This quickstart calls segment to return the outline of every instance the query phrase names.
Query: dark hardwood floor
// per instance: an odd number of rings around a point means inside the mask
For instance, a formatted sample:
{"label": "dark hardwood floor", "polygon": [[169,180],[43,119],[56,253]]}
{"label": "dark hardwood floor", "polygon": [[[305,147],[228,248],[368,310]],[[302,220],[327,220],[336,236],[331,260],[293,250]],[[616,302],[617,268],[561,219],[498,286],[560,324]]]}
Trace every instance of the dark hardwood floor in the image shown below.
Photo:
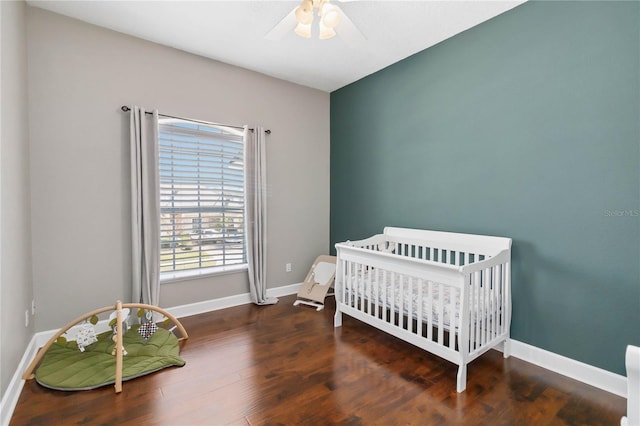
{"label": "dark hardwood floor", "polygon": [[187,362],[185,367],[167,369],[123,384],[123,393],[115,394],[112,386],[90,391],[62,392],[45,389],[32,380],[25,384],[10,425],[104,424],[111,425],[294,425],[300,424],[410,425],[617,425],[626,410],[626,400],[512,357],[506,361],[499,352],[491,351],[469,365],[467,390],[461,394],[456,393],[457,366],[345,316],[343,328],[333,329],[333,300],[328,298],[328,307],[320,313],[309,307],[293,307],[294,296],[282,297],[277,305],[260,307],[247,305],[181,319],[191,338],[183,344],[181,355]]}

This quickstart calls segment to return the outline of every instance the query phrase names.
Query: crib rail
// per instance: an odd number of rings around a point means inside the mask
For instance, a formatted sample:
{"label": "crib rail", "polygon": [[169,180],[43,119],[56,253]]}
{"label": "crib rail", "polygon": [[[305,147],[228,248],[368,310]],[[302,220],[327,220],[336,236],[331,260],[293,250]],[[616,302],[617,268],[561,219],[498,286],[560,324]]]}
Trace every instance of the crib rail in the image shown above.
{"label": "crib rail", "polygon": [[359,248],[371,251],[378,251],[384,253],[390,253],[414,259],[418,259],[457,266],[465,266],[476,262],[481,261],[499,254],[509,256],[510,251],[510,247],[501,248],[489,251],[480,249],[475,245],[461,243],[457,244],[438,241],[429,241],[379,234],[364,240],[354,241],[348,241],[340,245]]}
{"label": "crib rail", "polygon": [[[336,282],[336,327],[341,325],[341,312],[345,313],[459,365],[458,392],[462,391],[466,385],[466,364],[500,342],[508,341],[510,321],[510,253],[508,249],[493,253],[479,253],[460,246],[446,245],[385,235],[377,235],[365,240],[336,244],[338,255]],[[505,346],[505,357],[509,349]]]}

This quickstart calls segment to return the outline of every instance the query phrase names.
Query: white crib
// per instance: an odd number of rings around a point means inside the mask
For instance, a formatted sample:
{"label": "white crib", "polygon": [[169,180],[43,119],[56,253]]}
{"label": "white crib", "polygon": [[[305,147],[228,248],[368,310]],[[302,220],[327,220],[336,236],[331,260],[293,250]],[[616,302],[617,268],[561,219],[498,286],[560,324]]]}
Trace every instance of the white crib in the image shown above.
{"label": "white crib", "polygon": [[383,233],[364,240],[336,244],[337,255],[335,328],[342,326],[342,313],[346,314],[459,365],[457,380],[457,392],[463,392],[466,387],[467,364],[491,348],[501,345],[505,358],[509,356],[509,336],[511,313],[510,265],[511,257],[511,239],[507,238],[402,228],[386,227]]}

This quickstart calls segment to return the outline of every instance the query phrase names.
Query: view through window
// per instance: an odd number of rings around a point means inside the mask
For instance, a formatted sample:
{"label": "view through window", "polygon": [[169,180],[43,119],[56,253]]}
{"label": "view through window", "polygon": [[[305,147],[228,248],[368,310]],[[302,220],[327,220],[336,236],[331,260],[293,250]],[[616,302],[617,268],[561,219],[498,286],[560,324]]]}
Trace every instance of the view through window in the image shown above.
{"label": "view through window", "polygon": [[183,271],[193,271],[199,273],[206,269],[246,263],[244,231],[244,168],[242,130],[173,118],[160,118],[159,126],[160,221],[161,248],[160,263],[161,276],[166,277],[168,272]]}

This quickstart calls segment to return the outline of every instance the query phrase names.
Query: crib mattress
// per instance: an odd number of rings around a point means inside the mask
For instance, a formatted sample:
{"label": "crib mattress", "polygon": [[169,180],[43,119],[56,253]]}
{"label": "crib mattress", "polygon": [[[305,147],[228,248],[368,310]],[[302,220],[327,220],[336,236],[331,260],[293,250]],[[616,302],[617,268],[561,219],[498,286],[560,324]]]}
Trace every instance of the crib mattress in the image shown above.
{"label": "crib mattress", "polygon": [[[422,296],[415,279],[411,286],[407,277],[396,274],[394,279],[387,278],[377,282],[372,276],[370,292],[369,288],[369,277],[367,273],[356,278],[352,276],[352,282],[357,282],[357,289],[353,291],[347,288],[346,293],[347,299],[355,294],[357,298],[367,301],[370,293],[373,307],[377,302],[380,308],[392,309],[396,312],[402,312],[404,316],[411,315],[414,319],[418,319],[419,305],[422,304],[422,322],[427,322],[429,310],[431,313],[431,321],[434,326],[441,325],[440,312],[440,304],[443,303],[442,312],[443,319],[442,324],[445,328],[450,329],[453,316],[456,330],[460,322],[460,297],[459,290],[453,287],[445,286],[440,291],[440,285],[436,283],[430,286],[429,293],[423,283]],[[489,309],[481,309],[479,300],[476,296],[470,319],[472,323],[480,319],[482,311],[491,312],[494,306],[499,307],[498,299],[491,298]],[[453,311],[451,302],[452,294],[454,298]]]}

